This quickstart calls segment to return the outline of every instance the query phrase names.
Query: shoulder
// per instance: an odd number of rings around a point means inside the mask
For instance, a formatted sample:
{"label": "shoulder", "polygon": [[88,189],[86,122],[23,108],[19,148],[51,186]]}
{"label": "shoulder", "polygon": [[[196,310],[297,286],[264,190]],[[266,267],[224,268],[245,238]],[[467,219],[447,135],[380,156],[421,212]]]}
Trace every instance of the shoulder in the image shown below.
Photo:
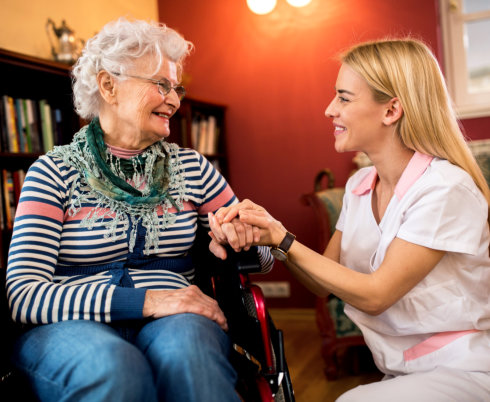
{"label": "shoulder", "polygon": [[[55,172],[59,174],[73,169],[65,163],[61,156],[53,153],[49,153],[42,155],[31,165],[30,170],[35,169],[46,172],[46,173],[51,172]],[[63,153],[63,148],[59,151]],[[59,147],[60,148],[64,147]]]}
{"label": "shoulder", "polygon": [[414,190],[428,195],[444,197],[451,195],[453,197],[460,193],[468,198],[473,198],[485,204],[486,200],[470,175],[466,171],[444,159],[434,158],[425,172],[414,186]]}
{"label": "shoulder", "polygon": [[175,155],[179,158],[182,163],[201,163],[204,158],[200,153],[193,149],[189,148],[185,148],[176,146],[175,149]]}
{"label": "shoulder", "polygon": [[211,162],[203,155],[194,149],[175,146],[175,150],[174,155],[177,157],[185,172],[189,172],[194,170],[198,170],[202,173],[208,172],[215,171],[215,168]]}

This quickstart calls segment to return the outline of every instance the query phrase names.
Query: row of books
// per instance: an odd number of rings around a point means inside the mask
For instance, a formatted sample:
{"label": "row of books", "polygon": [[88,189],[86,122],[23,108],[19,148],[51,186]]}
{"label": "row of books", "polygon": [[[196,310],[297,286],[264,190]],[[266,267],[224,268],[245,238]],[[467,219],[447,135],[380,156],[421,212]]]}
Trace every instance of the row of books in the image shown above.
{"label": "row of books", "polygon": [[1,195],[0,200],[0,229],[12,229],[16,211],[16,209],[20,196],[21,189],[25,178],[25,170],[20,170],[10,171],[3,168],[0,183],[0,191]]}
{"label": "row of books", "polygon": [[44,153],[53,148],[54,144],[60,143],[61,139],[61,125],[62,117],[61,110],[53,107],[44,99],[36,100],[20,98],[16,98],[6,95],[2,95],[2,101],[0,107],[0,152],[24,153]]}
{"label": "row of books", "polygon": [[193,148],[202,154],[207,155],[216,155],[218,151],[218,146],[219,128],[216,122],[216,118],[212,115],[208,116],[199,115],[194,118],[191,125],[191,147]]}

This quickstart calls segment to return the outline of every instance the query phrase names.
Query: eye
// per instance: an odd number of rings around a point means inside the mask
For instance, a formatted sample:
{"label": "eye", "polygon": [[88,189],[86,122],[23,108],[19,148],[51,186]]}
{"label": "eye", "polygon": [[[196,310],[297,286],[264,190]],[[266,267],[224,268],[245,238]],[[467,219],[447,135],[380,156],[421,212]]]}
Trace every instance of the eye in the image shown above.
{"label": "eye", "polygon": [[344,97],[339,95],[338,98],[341,103],[345,103],[349,102],[349,99],[348,99]]}

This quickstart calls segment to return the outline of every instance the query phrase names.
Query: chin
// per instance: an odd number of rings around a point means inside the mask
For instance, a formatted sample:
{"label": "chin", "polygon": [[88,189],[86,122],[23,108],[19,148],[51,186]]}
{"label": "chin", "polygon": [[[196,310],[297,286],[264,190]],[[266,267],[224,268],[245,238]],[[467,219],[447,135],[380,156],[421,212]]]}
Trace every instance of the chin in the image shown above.
{"label": "chin", "polygon": [[336,142],[335,141],[334,147],[336,151],[336,152],[341,153],[347,152],[349,151],[344,144]]}

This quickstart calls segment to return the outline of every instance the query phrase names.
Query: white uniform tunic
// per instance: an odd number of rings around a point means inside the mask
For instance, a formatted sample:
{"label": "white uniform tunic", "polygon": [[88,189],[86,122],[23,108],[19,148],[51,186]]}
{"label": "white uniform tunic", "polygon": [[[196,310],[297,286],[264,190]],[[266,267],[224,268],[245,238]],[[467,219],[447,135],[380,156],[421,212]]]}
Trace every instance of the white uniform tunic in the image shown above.
{"label": "white uniform tunic", "polygon": [[384,374],[395,375],[432,370],[438,366],[468,371],[490,371],[490,278],[489,233],[487,221],[488,205],[482,194],[466,172],[444,160],[415,153],[397,184],[394,194],[379,225],[375,220],[372,210],[372,193],[377,177],[376,169],[372,167],[362,169],[348,180],[341,214],[336,227],[342,234],[340,264],[363,273],[375,272],[382,263],[388,247],[395,237],[430,248],[447,251],[445,255],[432,271],[399,301],[380,315],[372,317],[347,304],[344,311],[361,329],[378,367]]}

